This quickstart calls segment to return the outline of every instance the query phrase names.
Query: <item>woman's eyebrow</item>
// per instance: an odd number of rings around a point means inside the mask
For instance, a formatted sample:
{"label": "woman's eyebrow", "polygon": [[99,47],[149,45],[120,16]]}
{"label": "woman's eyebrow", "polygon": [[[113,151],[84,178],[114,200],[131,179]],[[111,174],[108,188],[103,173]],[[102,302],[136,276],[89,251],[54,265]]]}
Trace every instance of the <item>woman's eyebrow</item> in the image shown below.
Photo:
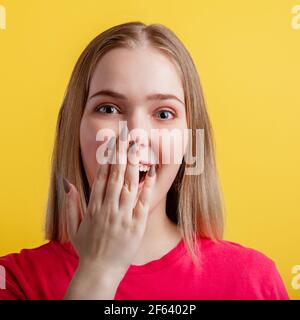
{"label": "woman's eyebrow", "polygon": [[[185,106],[183,102],[176,96],[174,94],[154,93],[155,94],[151,94],[146,97],[146,100],[166,100],[171,99],[176,100],[182,104],[184,106]],[[120,93],[110,90],[100,90],[90,96],[88,99],[89,100],[95,97],[100,95],[104,95],[113,97],[124,100],[127,100],[127,97],[124,95]]]}

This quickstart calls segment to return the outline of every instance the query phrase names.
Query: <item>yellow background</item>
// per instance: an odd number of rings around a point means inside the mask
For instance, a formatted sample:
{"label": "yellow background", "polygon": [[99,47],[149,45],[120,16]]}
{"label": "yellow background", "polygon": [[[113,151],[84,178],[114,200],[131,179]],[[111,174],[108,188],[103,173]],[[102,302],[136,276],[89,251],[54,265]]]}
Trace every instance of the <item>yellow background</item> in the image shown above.
{"label": "yellow background", "polygon": [[275,261],[291,298],[300,299],[300,291],[292,288],[292,266],[300,264],[300,129],[300,31],[291,27],[292,7],[300,4],[300,0],[212,1],[208,0],[196,1],[117,1],[5,0],[0,1],[6,7],[7,21],[6,30],[0,30],[0,64],[1,148],[0,171],[1,178],[0,255],[43,244],[43,222],[49,181],[50,161],[57,115],[64,92],[73,67],[80,53],[92,38],[107,28],[120,23],[137,20],[147,23],[162,23],[172,29],[186,45],[196,63],[203,86],[214,130],[217,152],[217,160],[227,207],[225,239],[243,244],[263,252]]}

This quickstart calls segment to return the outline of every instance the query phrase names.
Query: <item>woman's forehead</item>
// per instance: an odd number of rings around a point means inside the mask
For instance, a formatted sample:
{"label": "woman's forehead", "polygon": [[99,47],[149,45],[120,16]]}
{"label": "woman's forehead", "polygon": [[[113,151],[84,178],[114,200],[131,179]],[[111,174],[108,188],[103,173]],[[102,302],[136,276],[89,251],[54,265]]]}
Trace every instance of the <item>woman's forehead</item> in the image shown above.
{"label": "woman's forehead", "polygon": [[121,48],[117,48],[106,53],[97,64],[90,82],[90,95],[97,91],[109,88],[112,90],[134,95],[139,94],[147,95],[156,92],[163,92],[175,95],[184,102],[184,94],[180,76],[171,60],[161,53],[156,50],[145,48],[133,49]]}

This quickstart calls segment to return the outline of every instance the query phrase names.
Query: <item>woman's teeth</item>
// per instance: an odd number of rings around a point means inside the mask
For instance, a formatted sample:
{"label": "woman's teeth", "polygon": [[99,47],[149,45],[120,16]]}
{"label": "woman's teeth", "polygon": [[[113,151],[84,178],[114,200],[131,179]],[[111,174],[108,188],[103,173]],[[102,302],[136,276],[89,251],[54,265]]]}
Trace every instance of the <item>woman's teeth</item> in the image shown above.
{"label": "woman's teeth", "polygon": [[150,167],[151,166],[147,165],[139,164],[139,171],[145,172],[149,171]]}

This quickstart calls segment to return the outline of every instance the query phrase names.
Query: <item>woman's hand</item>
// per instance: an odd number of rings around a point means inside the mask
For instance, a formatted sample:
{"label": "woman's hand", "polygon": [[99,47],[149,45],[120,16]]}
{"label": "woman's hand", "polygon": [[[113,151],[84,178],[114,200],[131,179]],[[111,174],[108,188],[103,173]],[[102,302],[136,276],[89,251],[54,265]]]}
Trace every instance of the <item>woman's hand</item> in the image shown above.
{"label": "woman's hand", "polygon": [[[113,299],[118,286],[138,251],[145,229],[148,215],[152,192],[155,180],[155,165],[152,165],[150,170],[146,176],[143,187],[137,201],[139,178],[139,151],[136,143],[129,147],[127,133],[123,130],[121,134],[122,144],[117,144],[120,148],[115,147],[113,137],[108,144],[108,148],[111,152],[110,163],[112,159],[117,159],[117,164],[100,164],[95,176],[88,205],[87,212],[83,213],[80,205],[79,194],[74,185],[66,181],[64,183],[67,190],[67,226],[69,237],[79,256],[79,265],[69,287],[65,298],[74,299]],[[119,158],[123,159],[123,164],[119,163]]]}

